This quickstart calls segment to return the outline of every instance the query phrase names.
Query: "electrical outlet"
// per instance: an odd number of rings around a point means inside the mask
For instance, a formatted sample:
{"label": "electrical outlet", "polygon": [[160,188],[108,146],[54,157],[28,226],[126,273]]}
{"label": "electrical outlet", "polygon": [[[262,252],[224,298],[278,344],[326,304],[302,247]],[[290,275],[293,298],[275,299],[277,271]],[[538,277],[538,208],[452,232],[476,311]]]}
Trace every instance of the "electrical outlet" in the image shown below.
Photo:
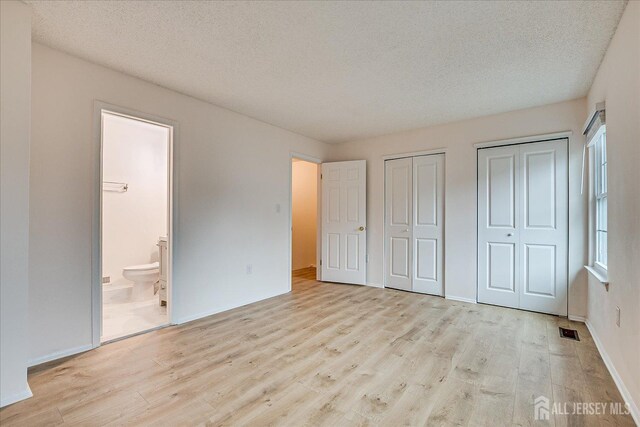
{"label": "electrical outlet", "polygon": [[247,275],[251,275],[252,273],[252,265],[250,264],[249,263],[246,267],[246,273]]}
{"label": "electrical outlet", "polygon": [[110,283],[110,276],[106,276],[102,278],[102,284],[106,284]]}
{"label": "electrical outlet", "polygon": [[620,326],[620,321],[621,315],[620,308],[618,307],[616,307],[616,324],[619,328]]}

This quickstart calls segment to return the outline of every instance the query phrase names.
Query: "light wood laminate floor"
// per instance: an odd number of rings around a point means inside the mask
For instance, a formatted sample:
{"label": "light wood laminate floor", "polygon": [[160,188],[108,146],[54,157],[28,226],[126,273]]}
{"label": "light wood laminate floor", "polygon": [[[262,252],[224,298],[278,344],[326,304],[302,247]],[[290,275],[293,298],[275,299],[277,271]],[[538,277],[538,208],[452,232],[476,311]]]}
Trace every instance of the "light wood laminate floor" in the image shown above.
{"label": "light wood laminate floor", "polygon": [[[584,325],[550,316],[490,306],[469,304],[393,290],[315,282],[311,269],[296,273],[291,293],[188,323],[105,345],[93,351],[32,369],[28,379],[35,397],[0,410],[0,424],[5,425],[253,425],[330,425],[460,425],[489,426],[534,424],[532,399],[543,394],[556,402],[621,402],[622,400]],[[631,417],[610,415],[572,416],[552,415],[547,425],[634,425]],[[558,325],[568,325],[579,330],[580,343],[559,338]]]}

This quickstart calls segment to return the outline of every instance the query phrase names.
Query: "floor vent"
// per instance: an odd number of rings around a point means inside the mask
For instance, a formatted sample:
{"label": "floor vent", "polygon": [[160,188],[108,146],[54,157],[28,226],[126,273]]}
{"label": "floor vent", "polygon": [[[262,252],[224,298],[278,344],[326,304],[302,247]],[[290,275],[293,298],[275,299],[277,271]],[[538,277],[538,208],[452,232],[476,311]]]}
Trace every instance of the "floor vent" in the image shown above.
{"label": "floor vent", "polygon": [[580,341],[579,336],[577,330],[563,328],[559,327],[560,336],[563,338],[571,339],[573,340]]}

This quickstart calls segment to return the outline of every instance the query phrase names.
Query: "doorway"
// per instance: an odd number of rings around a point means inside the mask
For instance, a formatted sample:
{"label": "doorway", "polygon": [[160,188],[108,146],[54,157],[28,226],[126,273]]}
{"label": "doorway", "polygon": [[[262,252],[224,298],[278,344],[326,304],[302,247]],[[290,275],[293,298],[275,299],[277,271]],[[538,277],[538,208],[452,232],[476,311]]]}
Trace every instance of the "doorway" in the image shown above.
{"label": "doorway", "polygon": [[478,302],[558,315],[567,316],[568,214],[568,138],[478,149]]}
{"label": "doorway", "polygon": [[292,288],[297,288],[314,283],[317,278],[318,254],[318,202],[319,163],[292,156],[291,161],[291,262]]}
{"label": "doorway", "polygon": [[93,318],[99,322],[99,342],[94,338],[94,345],[119,339],[162,327],[170,324],[171,291],[170,275],[171,267],[171,199],[173,126],[106,109],[100,109],[100,152],[99,259],[98,275],[99,281],[99,315]]}

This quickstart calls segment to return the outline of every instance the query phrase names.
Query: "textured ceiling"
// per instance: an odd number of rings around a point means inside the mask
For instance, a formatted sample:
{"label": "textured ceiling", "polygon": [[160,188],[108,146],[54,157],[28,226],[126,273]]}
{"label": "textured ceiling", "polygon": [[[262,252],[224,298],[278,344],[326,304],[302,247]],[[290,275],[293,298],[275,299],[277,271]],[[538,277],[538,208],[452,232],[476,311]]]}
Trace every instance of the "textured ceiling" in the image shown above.
{"label": "textured ceiling", "polygon": [[326,142],[338,142],[578,98],[586,94],[626,4],[622,1],[589,1],[561,2],[450,2],[215,2],[193,1],[26,1],[34,8],[33,33],[36,41],[264,121]]}

